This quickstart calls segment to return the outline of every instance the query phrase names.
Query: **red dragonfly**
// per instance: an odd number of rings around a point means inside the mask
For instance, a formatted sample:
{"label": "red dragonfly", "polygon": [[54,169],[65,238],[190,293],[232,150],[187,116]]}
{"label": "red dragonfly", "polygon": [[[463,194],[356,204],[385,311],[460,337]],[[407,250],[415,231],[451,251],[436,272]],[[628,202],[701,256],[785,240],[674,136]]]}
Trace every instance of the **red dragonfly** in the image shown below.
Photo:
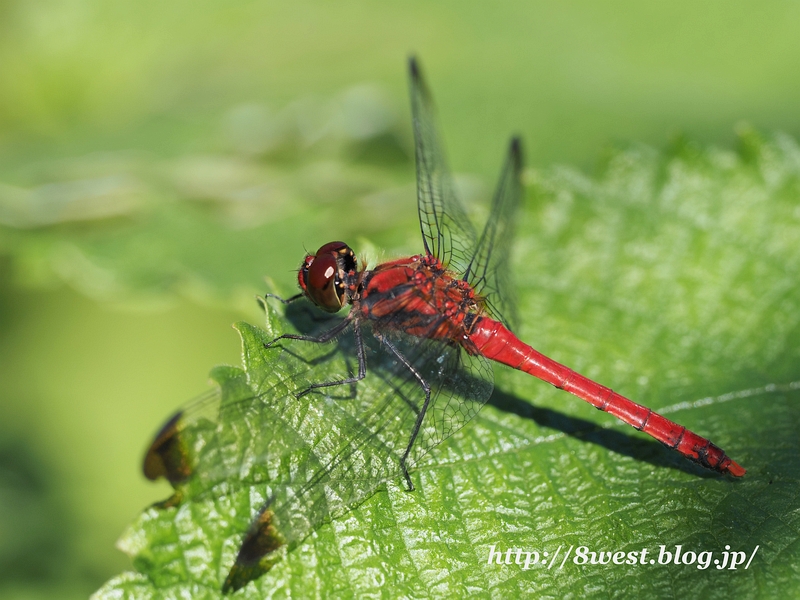
{"label": "red dragonfly", "polygon": [[[265,370],[280,373],[281,386],[248,381],[248,392],[235,398],[213,397],[219,422],[232,423],[242,413],[259,415],[258,435],[247,434],[247,444],[260,444],[249,462],[286,463],[287,452],[299,457],[302,467],[272,480],[222,589],[237,589],[273,566],[279,549],[296,545],[322,521],[343,512],[373,492],[384,481],[401,473],[410,491],[415,488],[408,470],[429,450],[473,418],[493,392],[492,360],[519,369],[573,394],[651,436],[706,468],[740,478],[746,471],[710,441],[554,361],[518,339],[511,330],[516,315],[506,287],[509,280],[509,253],[515,214],[522,197],[522,153],[519,138],[512,139],[485,229],[477,236],[454,192],[436,128],[433,106],[415,59],[410,60],[410,79],[417,176],[418,208],[425,253],[384,263],[372,269],[360,268],[353,250],[343,242],[331,242],[305,257],[297,276],[301,292],[283,303],[305,298],[327,313],[336,313],[349,304],[349,313],[333,327],[317,335],[285,334],[263,344]],[[216,447],[196,433],[191,443],[180,440],[208,409],[205,399],[169,420],[148,450],[144,473],[151,478],[165,476],[177,487],[206,468],[207,489],[233,468],[221,466],[249,453],[234,449],[228,461],[219,458],[227,442],[216,441]],[[329,381],[315,381],[313,364],[324,358],[328,342],[339,339],[339,349],[347,350],[343,333],[350,331],[358,371]],[[200,450],[191,465],[187,446],[211,448],[204,459]],[[335,390],[356,388],[349,398],[331,398]],[[367,359],[380,382],[371,388],[367,371]],[[310,404],[296,401],[305,395],[313,399]],[[220,429],[213,435],[227,439]],[[307,423],[317,418],[316,429]]]}
{"label": "red dragonfly", "polygon": [[285,338],[324,344],[352,326],[358,350],[358,374],[350,378],[312,385],[308,390],[357,382],[366,376],[361,323],[370,323],[374,334],[408,369],[420,385],[425,397],[400,462],[409,489],[414,489],[406,465],[436,391],[389,340],[391,331],[439,342],[475,356],[493,360],[535,376],[586,401],[652,437],[708,469],[739,477],[747,472],[710,441],[541,354],[517,338],[508,327],[497,298],[508,264],[508,245],[514,213],[521,199],[521,145],[518,137],[511,140],[508,158],[493,202],[490,219],[479,237],[475,235],[454,193],[434,127],[432,104],[415,59],[410,59],[411,93],[416,150],[419,214],[425,253],[384,263],[371,270],[359,270],[354,252],[343,242],[326,243],[313,255],[307,255],[297,276],[302,293],[289,300],[306,297],[324,311],[337,312],[349,303],[351,312],[338,326],[317,337],[284,334],[265,347]]}

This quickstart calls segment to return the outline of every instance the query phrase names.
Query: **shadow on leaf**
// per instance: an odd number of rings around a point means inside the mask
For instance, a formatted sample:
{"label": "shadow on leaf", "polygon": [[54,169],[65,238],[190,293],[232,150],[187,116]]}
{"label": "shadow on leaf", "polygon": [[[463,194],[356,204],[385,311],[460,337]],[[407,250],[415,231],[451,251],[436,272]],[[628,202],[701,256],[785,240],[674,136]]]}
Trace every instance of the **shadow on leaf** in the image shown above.
{"label": "shadow on leaf", "polygon": [[680,456],[673,450],[653,440],[641,439],[633,433],[627,433],[603,427],[593,422],[570,416],[552,409],[535,407],[529,403],[496,388],[488,403],[498,409],[534,421],[537,425],[557,430],[571,437],[592,443],[622,455],[660,467],[666,467],[682,471],[698,477],[709,479],[725,478],[725,476],[706,469]]}

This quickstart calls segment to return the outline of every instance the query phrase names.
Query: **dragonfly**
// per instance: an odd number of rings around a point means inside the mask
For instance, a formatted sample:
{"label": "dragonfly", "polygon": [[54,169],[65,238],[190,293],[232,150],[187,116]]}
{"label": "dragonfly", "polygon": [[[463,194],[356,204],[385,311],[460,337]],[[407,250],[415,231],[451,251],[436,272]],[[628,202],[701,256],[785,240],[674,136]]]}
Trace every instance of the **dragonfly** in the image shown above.
{"label": "dragonfly", "polygon": [[[516,214],[523,198],[523,158],[520,138],[511,139],[485,227],[478,236],[455,192],[438,133],[433,102],[416,59],[409,60],[410,92],[416,161],[418,210],[424,252],[366,268],[347,244],[335,240],[306,255],[298,272],[299,294],[279,301],[289,306],[304,299],[331,316],[349,307],[349,312],[334,325],[312,333],[285,333],[272,338],[250,326],[239,325],[250,362],[248,372],[228,368],[216,373],[220,388],[175,414],[162,427],[146,453],[144,471],[148,479],[167,478],[178,492],[162,505],[165,509],[190,497],[244,488],[260,490],[250,522],[222,587],[225,592],[237,590],[264,573],[323,522],[347,511],[392,478],[402,477],[408,490],[415,490],[410,471],[430,450],[472,420],[494,391],[492,361],[528,373],[605,411],[710,470],[740,478],[746,471],[710,441],[536,351],[513,334],[518,318],[511,292],[510,252]],[[320,380],[321,365],[336,375]]]}

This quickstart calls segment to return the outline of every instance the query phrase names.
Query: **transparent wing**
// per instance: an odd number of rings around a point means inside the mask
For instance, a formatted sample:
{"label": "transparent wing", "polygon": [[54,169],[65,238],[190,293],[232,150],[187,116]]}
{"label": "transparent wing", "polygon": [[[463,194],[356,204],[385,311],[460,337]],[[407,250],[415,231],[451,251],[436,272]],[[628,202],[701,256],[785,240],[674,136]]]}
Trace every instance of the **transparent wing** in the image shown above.
{"label": "transparent wing", "polygon": [[436,126],[435,110],[428,90],[422,77],[417,61],[413,57],[409,60],[411,105],[415,147],[417,182],[418,210],[425,251],[439,259],[445,267],[457,273],[463,273],[469,263],[476,237],[474,230],[462,206],[455,193]]}
{"label": "transparent wing", "polygon": [[[245,344],[245,370],[227,367],[213,371],[220,388],[176,413],[155,439],[154,447],[172,448],[172,452],[148,451],[152,464],[172,455],[164,464],[181,465],[181,469],[151,469],[151,475],[165,474],[179,492],[181,503],[212,497],[240,495],[249,502],[252,519],[235,563],[224,585],[226,589],[236,589],[265,571],[327,519],[340,515],[370,496],[387,480],[402,477],[400,461],[407,447],[425,396],[415,375],[366,329],[364,333],[368,368],[366,378],[357,383],[314,390],[297,400],[294,396],[312,384],[344,378],[358,371],[352,336],[345,334],[333,345],[289,340],[265,351],[265,332],[239,325]],[[492,393],[492,368],[482,357],[471,357],[457,347],[433,340],[422,340],[397,333],[390,336],[392,344],[432,388],[431,401],[408,462],[410,466],[473,417]]]}
{"label": "transparent wing", "polygon": [[477,294],[482,297],[494,316],[502,321],[512,329],[516,326],[518,319],[511,282],[510,251],[514,233],[516,214],[522,199],[523,189],[521,181],[522,163],[522,152],[520,138],[512,138],[509,149],[494,196],[488,220],[479,239],[470,262],[463,273],[463,279],[469,282]]}
{"label": "transparent wing", "polygon": [[[270,568],[323,522],[341,515],[370,496],[387,480],[402,477],[400,460],[407,446],[424,399],[418,380],[404,364],[373,338],[368,340],[368,376],[351,390],[316,390],[308,396],[309,408],[302,420],[283,423],[282,430],[312,443],[307,459],[289,479],[271,487],[266,500],[255,516],[226,582],[226,589],[237,589]],[[473,418],[488,399],[493,389],[491,364],[481,357],[470,357],[459,348],[428,340],[421,344],[419,339],[397,334],[390,342],[432,387],[431,401],[408,463],[411,467],[433,448]],[[290,350],[306,353],[294,342]]]}

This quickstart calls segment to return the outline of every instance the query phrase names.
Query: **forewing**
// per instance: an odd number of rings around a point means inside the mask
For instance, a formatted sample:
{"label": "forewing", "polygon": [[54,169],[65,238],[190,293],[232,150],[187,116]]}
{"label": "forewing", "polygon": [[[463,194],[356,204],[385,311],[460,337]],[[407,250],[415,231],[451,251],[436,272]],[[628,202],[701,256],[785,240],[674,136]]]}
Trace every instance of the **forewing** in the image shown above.
{"label": "forewing", "polygon": [[211,569],[223,574],[219,586],[234,590],[265,571],[327,519],[370,496],[387,479],[400,475],[396,445],[398,422],[409,408],[395,402],[394,391],[382,389],[382,379],[372,379],[381,394],[369,385],[342,385],[315,391],[300,398],[294,397],[313,383],[341,379],[357,371],[352,340],[346,333],[336,344],[319,344],[286,340],[266,350],[262,345],[273,338],[254,326],[238,324],[243,341],[245,369],[226,367],[213,370],[219,387],[175,414],[162,429],[147,454],[146,469],[148,476],[167,476],[153,465],[164,458],[163,448],[179,449],[180,460],[172,462],[189,467],[172,471],[183,476],[169,478],[178,493],[161,508],[177,505],[206,506],[205,510],[222,511],[226,520],[241,523],[233,530],[243,558],[224,580],[234,561],[226,562],[218,547],[205,549],[221,561]]}
{"label": "forewing", "polygon": [[522,164],[521,141],[517,138],[512,138],[509,149],[493,199],[488,220],[479,239],[472,259],[463,273],[463,278],[470,283],[477,295],[483,298],[485,304],[493,315],[514,330],[518,321],[510,265],[510,252],[514,234],[516,215],[522,199],[523,189],[521,180]]}
{"label": "forewing", "polygon": [[422,236],[426,252],[438,258],[444,266],[457,273],[463,273],[468,265],[475,238],[475,232],[455,192],[437,129],[434,106],[416,60],[412,57],[409,62],[410,76],[410,91],[416,162],[418,207]]}
{"label": "forewing", "polygon": [[[345,425],[340,423],[338,430],[327,425],[314,429],[317,415],[333,418],[332,411],[310,395],[297,399],[296,395],[322,380],[342,379],[357,369],[352,353],[352,342],[343,337],[339,344],[319,344],[284,341],[268,349],[262,345],[273,339],[261,329],[242,323],[237,325],[243,339],[245,368],[217,367],[211,373],[218,386],[175,413],[157,434],[145,457],[145,473],[150,479],[165,476],[184,498],[199,498],[217,490],[222,484],[226,488],[310,480],[318,469],[316,462],[325,462],[314,455],[313,448],[329,451],[337,435],[346,438]],[[329,389],[332,397],[346,396],[351,391],[351,385]]]}
{"label": "forewing", "polygon": [[[366,378],[355,385],[313,390],[307,397],[310,409],[302,421],[286,420],[283,426],[312,443],[309,463],[313,468],[301,469],[302,474],[275,486],[256,516],[230,576],[231,583],[242,577],[251,577],[254,564],[271,564],[271,556],[262,559],[254,549],[262,547],[264,537],[281,535],[288,550],[301,541],[325,519],[339,516],[374,493],[386,481],[393,478],[402,479],[401,459],[411,441],[418,415],[423,408],[425,397],[420,377],[431,387],[431,399],[406,466],[411,467],[433,448],[473,418],[490,396],[493,388],[492,367],[484,357],[467,355],[461,348],[434,340],[414,338],[398,332],[378,332],[379,342],[364,325],[365,345],[368,367]],[[290,350],[304,352],[298,342]],[[265,522],[273,529],[265,534]]]}
{"label": "forewing", "polygon": [[[403,479],[400,464],[424,401],[423,387],[406,362],[431,386],[431,402],[407,465],[412,466],[433,447],[463,426],[487,400],[492,390],[491,366],[481,357],[469,357],[461,348],[436,341],[383,332],[382,336],[405,358],[404,362],[373,337],[369,329],[364,330],[367,377],[358,383],[316,389],[298,399],[294,396],[309,385],[348,377],[358,371],[352,334],[345,334],[333,345],[287,340],[267,350],[262,345],[271,338],[258,328],[239,323],[244,345],[245,370],[224,366],[213,371],[220,388],[182,410],[157,437],[164,440],[164,430],[174,432],[173,439],[179,440],[190,469],[188,477],[173,482],[182,502],[211,503],[238,507],[235,519],[250,523],[239,528],[239,555],[222,586],[233,590],[266,571],[328,518],[340,515],[370,496],[389,478]],[[224,575],[232,563],[223,563],[218,570]]]}

